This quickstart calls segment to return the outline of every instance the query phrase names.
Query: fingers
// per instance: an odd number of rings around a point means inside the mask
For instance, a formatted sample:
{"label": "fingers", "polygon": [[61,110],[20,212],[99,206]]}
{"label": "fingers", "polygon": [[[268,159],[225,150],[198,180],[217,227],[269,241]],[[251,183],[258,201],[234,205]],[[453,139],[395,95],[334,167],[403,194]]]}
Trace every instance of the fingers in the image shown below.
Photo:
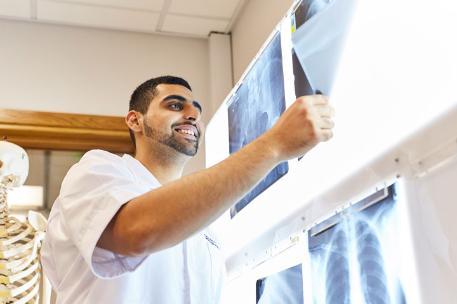
{"label": "fingers", "polygon": [[334,124],[333,120],[330,119],[325,117],[321,117],[321,118],[317,123],[319,128],[323,130],[329,130],[333,129],[334,125]]}
{"label": "fingers", "polygon": [[317,95],[304,96],[299,98],[307,105],[313,119],[315,123],[315,126],[319,129],[329,130],[334,127],[334,123],[332,119],[334,117],[335,111],[333,107],[329,104],[329,100],[327,96],[321,95],[319,94]]}
{"label": "fingers", "polygon": [[333,117],[335,113],[334,109],[329,103],[329,99],[327,96],[321,95],[311,95],[307,96],[303,96],[297,99],[297,101],[299,101],[305,104],[309,107],[316,109],[316,110],[320,116],[329,118]]}
{"label": "fingers", "polygon": [[334,123],[332,119],[335,111],[328,101],[328,97],[321,95],[302,96],[284,112],[276,123],[267,133],[266,138],[270,138],[278,149],[279,158],[284,159],[290,159],[304,154],[315,147],[320,142],[324,142],[330,140],[333,136]]}
{"label": "fingers", "polygon": [[329,100],[327,96],[321,95],[314,95],[309,97],[308,101],[313,109],[315,120],[315,127],[317,127],[317,136],[320,141],[326,141],[330,140],[333,136],[333,129],[335,125],[332,119],[335,115],[335,111],[333,107],[329,104]]}
{"label": "fingers", "polygon": [[327,105],[329,104],[329,100],[328,96],[323,95],[319,94],[317,95],[311,95],[312,99],[312,104],[317,105]]}
{"label": "fingers", "polygon": [[334,108],[329,104],[329,97],[319,94],[315,95],[304,96],[297,99],[304,105],[307,113],[307,117],[311,120],[313,125],[316,132],[316,138],[320,141],[327,141],[333,137],[333,133],[332,131],[335,125],[333,119],[335,112]]}
{"label": "fingers", "polygon": [[332,130],[327,129],[325,130],[321,130],[319,133],[319,137],[320,141],[326,141],[330,140],[333,136],[333,134]]}
{"label": "fingers", "polygon": [[335,111],[333,107],[331,105],[327,104],[328,105],[317,105],[315,108],[317,113],[320,117],[329,118],[329,119],[334,117],[335,113]]}

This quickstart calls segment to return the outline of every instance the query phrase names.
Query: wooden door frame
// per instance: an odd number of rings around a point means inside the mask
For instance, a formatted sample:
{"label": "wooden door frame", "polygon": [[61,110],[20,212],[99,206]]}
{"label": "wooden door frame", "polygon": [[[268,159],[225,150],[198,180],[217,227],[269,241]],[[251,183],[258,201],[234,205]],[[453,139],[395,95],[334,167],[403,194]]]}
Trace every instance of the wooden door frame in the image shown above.
{"label": "wooden door frame", "polygon": [[0,109],[0,137],[5,137],[9,141],[17,144],[26,149],[62,150],[81,151],[87,151],[93,149],[101,149],[116,153],[132,153],[134,149],[133,145],[130,140],[128,129],[123,117],[60,113],[18,110],[4,109]]}

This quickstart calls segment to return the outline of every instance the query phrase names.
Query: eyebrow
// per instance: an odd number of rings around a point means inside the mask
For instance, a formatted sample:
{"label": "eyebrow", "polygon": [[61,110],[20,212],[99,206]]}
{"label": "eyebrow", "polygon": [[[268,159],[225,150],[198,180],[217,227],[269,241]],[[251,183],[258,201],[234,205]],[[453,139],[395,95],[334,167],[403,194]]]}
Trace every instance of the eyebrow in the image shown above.
{"label": "eyebrow", "polygon": [[[188,100],[184,97],[180,95],[168,95],[161,101],[163,102],[171,100],[178,100],[182,102],[187,102]],[[192,101],[192,105],[198,109],[199,109],[200,113],[202,112],[202,108],[199,102],[197,101]]]}

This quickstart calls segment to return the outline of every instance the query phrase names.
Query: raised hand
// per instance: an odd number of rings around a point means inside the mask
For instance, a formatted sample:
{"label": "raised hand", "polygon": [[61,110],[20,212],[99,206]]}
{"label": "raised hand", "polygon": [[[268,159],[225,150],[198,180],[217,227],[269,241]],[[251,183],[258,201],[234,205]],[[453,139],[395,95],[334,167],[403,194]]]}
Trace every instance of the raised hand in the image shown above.
{"label": "raised hand", "polygon": [[333,131],[334,123],[332,119],[334,113],[334,109],[329,103],[327,97],[322,95],[311,95],[298,98],[282,115],[271,129],[263,135],[263,139],[268,142],[271,148],[275,150],[277,156],[280,161],[286,160],[301,156],[310,150],[319,143],[329,140],[333,135]]}

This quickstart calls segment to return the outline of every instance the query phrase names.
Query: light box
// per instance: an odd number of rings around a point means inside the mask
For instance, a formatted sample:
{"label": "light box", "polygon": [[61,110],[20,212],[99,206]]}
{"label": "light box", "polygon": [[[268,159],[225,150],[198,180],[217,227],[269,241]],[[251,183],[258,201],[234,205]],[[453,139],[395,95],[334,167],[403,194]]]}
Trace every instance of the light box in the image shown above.
{"label": "light box", "polygon": [[[379,283],[374,289],[391,303],[453,304],[457,296],[457,237],[455,223],[457,188],[457,63],[457,40],[453,39],[457,25],[457,2],[438,0],[432,4],[425,1],[362,1],[335,0],[331,1],[297,1],[268,39],[245,73],[210,122],[206,139],[208,166],[220,161],[230,154],[230,122],[241,117],[229,117],[230,103],[256,63],[274,38],[280,36],[285,107],[289,106],[298,95],[319,91],[330,96],[330,101],[336,109],[334,139],[311,150],[302,160],[288,160],[288,171],[256,196],[232,218],[228,212],[213,225],[227,254],[228,290],[225,294],[237,294],[237,298],[226,297],[224,303],[256,303],[256,282],[300,264],[302,269],[304,303],[331,303],[334,295],[329,294],[326,287],[333,274],[328,267],[334,264],[347,279],[338,282],[342,297],[348,297],[355,303],[365,303],[373,271]],[[356,212],[351,207],[385,188],[391,193],[376,204]],[[332,251],[345,252],[345,259],[330,258]],[[360,254],[371,247],[376,248],[374,255]],[[335,223],[319,231],[328,221]],[[342,248],[334,247],[345,239]],[[372,264],[378,269],[363,268]],[[247,106],[237,112],[250,111]],[[285,259],[291,250],[295,254]],[[243,113],[243,117],[250,117],[250,113]],[[368,241],[359,241],[365,235]]]}
{"label": "light box", "polygon": [[[330,94],[330,100],[336,109],[336,125],[334,138],[310,151],[301,161],[295,159],[288,162],[288,172],[258,195],[232,219],[228,212],[218,220],[214,227],[221,235],[229,256],[235,256],[261,236],[268,233],[271,243],[278,238],[277,234],[284,234],[281,226],[299,213],[306,214],[304,224],[309,225],[333,208],[337,208],[343,199],[374,185],[379,184],[397,173],[399,165],[394,161],[398,158],[410,163],[431,153],[455,137],[452,119],[447,124],[453,127],[445,127],[441,122],[454,115],[457,107],[457,55],[457,40],[449,38],[453,28],[457,28],[457,5],[444,0],[438,0],[433,7],[424,2],[410,1],[384,1],[358,2],[346,0],[326,1],[310,18],[297,22],[296,12],[307,3],[312,5],[314,1],[297,2],[272,33],[239,82],[233,89],[209,124],[206,138],[208,166],[229,156],[229,114],[230,103],[250,71],[279,30],[281,40],[285,103],[287,108],[294,100],[297,92],[293,52],[300,44],[293,36],[303,30],[299,37],[305,37],[309,48],[295,59],[295,64],[300,63],[311,91],[318,89]],[[319,74],[319,69],[307,67],[308,57],[333,63],[323,68],[328,77]],[[324,193],[344,193],[340,198],[330,203]],[[328,46],[335,50],[334,54],[328,54]],[[415,14],[409,13],[413,6]],[[349,188],[342,189],[343,184]]]}
{"label": "light box", "polygon": [[457,189],[457,154],[453,155],[431,167],[412,172],[373,192],[361,193],[311,225],[303,228],[296,234],[281,242],[274,242],[254,259],[251,251],[247,251],[240,263],[244,269],[231,279],[231,286],[236,286],[237,281],[252,288],[228,290],[224,293],[236,294],[236,303],[284,303],[303,303],[307,304],[334,303],[453,304],[457,298],[457,232],[455,224]]}

